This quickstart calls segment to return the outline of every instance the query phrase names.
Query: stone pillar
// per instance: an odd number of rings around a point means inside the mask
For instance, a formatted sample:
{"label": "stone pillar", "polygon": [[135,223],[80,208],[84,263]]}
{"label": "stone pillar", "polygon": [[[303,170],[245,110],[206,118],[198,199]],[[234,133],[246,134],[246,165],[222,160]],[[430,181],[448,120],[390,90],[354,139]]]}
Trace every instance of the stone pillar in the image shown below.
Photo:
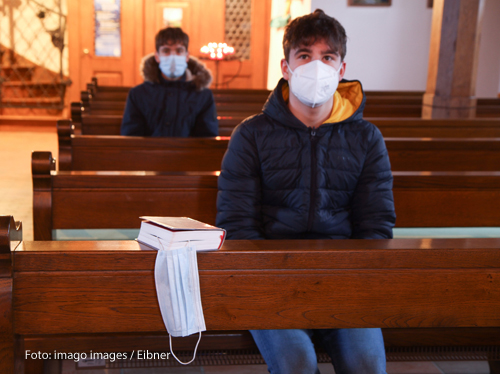
{"label": "stone pillar", "polygon": [[428,119],[435,118],[475,118],[476,104],[475,92],[480,34],[480,22],[484,0],[434,0],[427,86],[423,99],[422,118]]}

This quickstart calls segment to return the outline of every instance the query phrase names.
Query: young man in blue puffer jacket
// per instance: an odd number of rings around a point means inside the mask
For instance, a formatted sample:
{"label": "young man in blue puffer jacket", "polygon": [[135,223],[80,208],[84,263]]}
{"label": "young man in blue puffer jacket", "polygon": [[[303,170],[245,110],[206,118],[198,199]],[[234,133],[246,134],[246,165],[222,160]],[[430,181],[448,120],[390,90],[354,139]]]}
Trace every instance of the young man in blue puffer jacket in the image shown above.
{"label": "young man in blue puffer jacket", "polygon": [[[286,27],[283,43],[285,58],[280,62],[283,76],[260,113],[243,121],[234,131],[222,164],[217,205],[217,225],[227,230],[227,239],[384,239],[391,238],[395,217],[392,189],[392,176],[388,154],[380,131],[374,125],[362,119],[365,98],[360,82],[341,80],[345,73],[346,33],[340,23],[320,10],[296,19]],[[325,329],[321,330],[255,330],[251,331],[271,373],[318,373],[317,360],[311,337],[317,337],[331,358],[337,374],[386,373],[384,344],[381,329]]]}

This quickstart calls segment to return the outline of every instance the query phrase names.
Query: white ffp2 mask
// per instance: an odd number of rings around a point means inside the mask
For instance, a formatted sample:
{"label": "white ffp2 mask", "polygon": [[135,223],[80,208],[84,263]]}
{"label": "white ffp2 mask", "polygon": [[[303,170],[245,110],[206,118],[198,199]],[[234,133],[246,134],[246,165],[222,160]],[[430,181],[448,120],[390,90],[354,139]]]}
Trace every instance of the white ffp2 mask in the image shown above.
{"label": "white ffp2 mask", "polygon": [[170,78],[178,78],[182,76],[187,69],[187,65],[186,56],[178,55],[171,55],[167,56],[160,56],[159,58],[160,60],[159,67],[162,73],[166,76]]}
{"label": "white ffp2 mask", "polygon": [[288,82],[291,92],[304,104],[313,108],[326,102],[333,96],[338,86],[339,80],[339,74],[342,64],[337,70],[333,67],[324,63],[319,60],[315,60],[306,64],[296,67],[293,72],[287,62],[288,69],[291,74]]}
{"label": "white ffp2 mask", "polygon": [[[170,350],[173,356],[182,364],[189,364],[194,360],[197,348],[201,338],[201,332],[206,330],[201,300],[196,252],[196,248],[190,245],[176,249],[163,249],[160,242],[160,249],[157,254],[155,265],[155,282],[158,301],[163,320],[169,334],[170,344]],[[177,337],[190,335],[195,333],[199,333],[200,337],[195,349],[193,359],[189,362],[185,363],[180,361],[175,355],[172,350],[171,336]]]}

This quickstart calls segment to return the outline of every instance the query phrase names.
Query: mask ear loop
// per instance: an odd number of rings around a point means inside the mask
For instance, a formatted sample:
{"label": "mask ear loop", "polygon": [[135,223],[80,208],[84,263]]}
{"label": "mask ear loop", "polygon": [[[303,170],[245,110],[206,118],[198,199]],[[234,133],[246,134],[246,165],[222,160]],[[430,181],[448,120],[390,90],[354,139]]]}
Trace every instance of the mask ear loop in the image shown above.
{"label": "mask ear loop", "polygon": [[199,338],[197,343],[195,347],[193,358],[188,362],[183,362],[178,359],[173,352],[172,347],[171,335],[169,333],[169,337],[170,351],[173,356],[179,363],[183,365],[187,365],[193,362],[195,359],[198,346],[201,340],[201,331],[199,331]]}

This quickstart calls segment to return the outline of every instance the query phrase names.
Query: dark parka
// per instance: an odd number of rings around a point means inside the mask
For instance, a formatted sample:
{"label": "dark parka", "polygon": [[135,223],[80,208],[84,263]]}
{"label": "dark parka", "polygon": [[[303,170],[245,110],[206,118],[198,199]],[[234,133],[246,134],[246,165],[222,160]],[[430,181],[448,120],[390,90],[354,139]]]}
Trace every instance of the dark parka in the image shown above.
{"label": "dark parka", "polygon": [[190,57],[185,75],[179,81],[168,81],[163,78],[153,54],[144,58],[141,69],[145,82],[131,89],[128,96],[121,127],[121,135],[164,137],[209,137],[218,135],[218,124],[215,103],[211,90],[207,88],[211,82],[212,78],[210,73],[205,66],[194,58]]}
{"label": "dark parka", "polygon": [[306,126],[291,113],[283,97],[282,86],[288,83],[282,79],[267,101],[261,114],[246,119],[234,131],[222,163],[217,204],[217,226],[225,228],[229,239],[372,238],[392,238],[392,228],[395,222],[395,216],[392,189],[392,175],[387,151],[380,131],[372,124],[362,119],[365,98],[359,82],[343,80],[339,86],[339,92],[342,85],[358,85],[361,104],[349,118],[337,123],[325,123],[314,130]]}

